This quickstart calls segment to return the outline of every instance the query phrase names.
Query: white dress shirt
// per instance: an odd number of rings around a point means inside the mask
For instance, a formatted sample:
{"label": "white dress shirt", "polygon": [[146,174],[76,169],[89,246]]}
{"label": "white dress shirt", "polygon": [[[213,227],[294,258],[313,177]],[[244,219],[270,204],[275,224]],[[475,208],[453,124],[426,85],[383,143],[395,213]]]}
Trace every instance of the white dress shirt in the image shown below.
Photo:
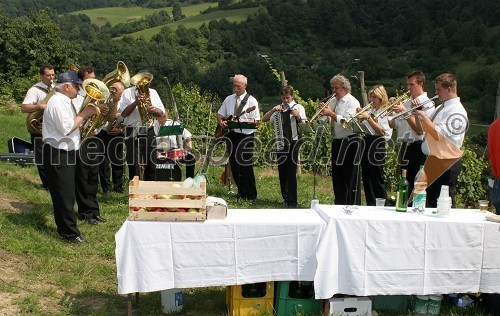
{"label": "white dress shirt", "polygon": [[354,97],[349,93],[340,99],[335,101],[330,107],[337,115],[337,120],[335,121],[331,120],[331,117],[326,117],[326,120],[330,122],[334,140],[335,139],[340,139],[354,134],[353,129],[349,126],[348,128],[344,128],[341,123],[341,119],[347,119],[351,116],[355,115],[356,111],[356,108],[360,108],[360,102]]}
{"label": "white dress shirt", "polygon": [[[243,113],[240,117],[241,121],[260,120],[260,113],[257,100],[252,96],[250,95],[245,105],[242,109]],[[235,105],[237,101],[239,105],[244,98],[247,93],[247,92],[238,97],[234,94],[227,96],[223,102],[218,112],[222,117],[227,119],[230,116],[234,116]],[[248,135],[254,133],[256,129],[235,129],[234,131],[238,133],[242,133]],[[248,113],[244,112],[255,105],[255,109]]]}
{"label": "white dress shirt", "polygon": [[[401,119],[396,119],[394,122],[395,129],[397,129],[397,142],[407,142],[411,143],[415,141],[420,141],[424,139],[424,134],[418,135],[410,126],[407,120]],[[408,109],[414,106],[414,100],[420,104],[429,100],[426,92],[425,92],[419,96],[415,99],[411,98],[404,103],[405,108]],[[425,114],[430,118],[431,118],[435,110],[433,101],[432,101],[425,105]]]}
{"label": "white dress shirt", "polygon": [[[389,140],[392,136],[393,129],[389,126],[388,116],[383,116],[385,117],[378,117],[377,123],[380,125],[384,133],[383,137],[385,141],[389,141]],[[369,135],[375,136],[379,136],[371,126],[367,120],[364,120],[362,123],[366,128],[369,132]],[[380,108],[376,110],[371,112],[374,116],[378,113],[383,109],[381,108]]]}
{"label": "white dress shirt", "polygon": [[81,141],[80,138],[80,129],[78,128],[69,135],[67,135],[74,126],[74,120],[78,112],[78,111],[72,103],[70,98],[63,94],[58,92],[55,92],[48,102],[44,112],[44,118],[42,128],[42,139],[52,147],[69,151],[72,150],[79,150]]}
{"label": "white dress shirt", "polygon": [[[301,120],[307,120],[307,119],[304,107],[294,101],[292,101],[288,106],[289,109],[292,109],[288,112],[290,113],[290,117],[292,136],[292,140],[298,140],[298,130],[297,121],[292,114],[292,110],[298,110]],[[270,118],[270,122],[274,124],[276,119],[276,115],[281,114],[278,112],[273,112]],[[283,103],[281,107],[284,107]]]}
{"label": "white dress shirt", "polygon": [[45,90],[49,91],[51,88],[43,83],[44,82],[38,82],[28,90],[22,104],[39,104],[46,97],[48,93],[36,87],[39,87]]}
{"label": "white dress shirt", "polygon": [[[467,128],[468,124],[468,118],[467,113],[460,101],[459,97],[444,101],[441,105],[436,108],[436,114],[431,118],[435,125],[435,130],[437,131],[440,141],[443,136],[454,144],[458,149],[462,146]],[[433,136],[427,135],[422,144],[422,152],[427,155],[431,154],[427,142],[426,138]],[[444,107],[441,110],[440,107]]]}
{"label": "white dress shirt", "polygon": [[[125,89],[121,96],[119,103],[119,108],[121,112],[136,100],[136,91],[138,87],[135,86]],[[130,115],[124,118],[124,126],[133,126],[142,121],[137,106]],[[156,90],[149,88],[149,92],[152,105],[156,108],[160,109],[164,115],[165,109],[163,104]]]}

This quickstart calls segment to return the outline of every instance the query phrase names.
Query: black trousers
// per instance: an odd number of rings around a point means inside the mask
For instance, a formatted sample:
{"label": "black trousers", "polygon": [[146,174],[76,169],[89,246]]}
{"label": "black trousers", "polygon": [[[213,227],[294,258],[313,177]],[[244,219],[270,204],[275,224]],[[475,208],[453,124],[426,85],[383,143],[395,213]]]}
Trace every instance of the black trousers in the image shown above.
{"label": "black trousers", "polygon": [[58,234],[64,238],[73,238],[79,236],[80,232],[77,227],[77,222],[74,210],[74,206],[76,198],[76,188],[75,181],[76,171],[77,151],[67,151],[58,149],[53,147],[46,143],[43,147],[43,162],[47,177],[47,182],[53,205],[54,217]]}
{"label": "black trousers", "polygon": [[405,142],[401,142],[401,148],[398,155],[398,163],[400,167],[400,174],[403,168],[407,170],[407,179],[409,183],[409,193],[413,192],[415,177],[419,170],[421,165],[424,165],[427,157],[423,153],[421,149],[422,141],[416,141],[411,143]]}
{"label": "black trousers", "polygon": [[288,206],[297,206],[297,170],[298,160],[300,145],[300,141],[293,141],[285,145],[285,148],[281,152],[277,152],[277,159],[281,193],[284,201]]}
{"label": "black trousers", "polygon": [[253,159],[255,142],[253,134],[248,135],[232,131],[227,134],[227,137],[231,144],[230,147],[230,153],[229,160],[234,181],[238,189],[238,194],[243,198],[252,200],[257,198],[257,194],[255,178],[253,167]]}
{"label": "black trousers", "polygon": [[97,196],[98,186],[99,166],[104,158],[104,149],[101,140],[94,136],[86,139],[81,145],[78,155],[76,173],[76,198],[78,206],[78,216],[81,218],[91,218],[100,215],[99,206]]}
{"label": "black trousers", "polygon": [[43,145],[42,136],[36,134],[30,133],[30,138],[33,145],[35,161],[38,171],[40,179],[44,188],[48,188],[48,182],[46,173],[42,158],[43,158]]}
{"label": "black trousers", "polygon": [[106,131],[102,131],[96,136],[101,140],[104,147],[104,159],[99,165],[99,178],[103,192],[108,192],[112,191],[119,192],[123,192],[123,183],[124,161],[124,155],[123,151],[124,147],[124,140],[123,135],[109,135]]}
{"label": "black trousers", "polygon": [[386,142],[384,138],[379,136],[365,136],[364,138],[365,146],[362,157],[362,176],[366,202],[368,206],[376,206],[376,198],[382,198],[387,199],[387,194],[384,179],[384,169],[386,154]]}
{"label": "black trousers", "polygon": [[137,135],[133,138],[134,132],[134,127],[126,127],[125,134],[126,157],[129,173],[129,180],[133,180],[134,176],[139,175],[140,166],[144,167],[144,176],[143,180],[150,181],[155,181],[154,152],[155,134],[153,128],[149,128],[144,135]]}
{"label": "black trousers", "polygon": [[332,179],[333,189],[335,197],[334,204],[339,205],[360,205],[361,201],[360,176],[360,169],[361,157],[363,150],[362,141],[361,137],[355,135],[339,139],[332,139],[332,146],[331,162],[332,168]]}
{"label": "black trousers", "polygon": [[437,199],[439,198],[442,185],[449,185],[449,194],[452,200],[452,207],[455,207],[456,184],[462,168],[462,163],[461,159],[456,160],[454,159],[439,159],[434,156],[429,156],[426,165],[426,174],[428,179],[432,179],[436,176],[434,173],[440,170],[445,170],[432,184],[428,185],[426,192],[427,193],[426,202],[426,206],[432,208],[437,207]]}

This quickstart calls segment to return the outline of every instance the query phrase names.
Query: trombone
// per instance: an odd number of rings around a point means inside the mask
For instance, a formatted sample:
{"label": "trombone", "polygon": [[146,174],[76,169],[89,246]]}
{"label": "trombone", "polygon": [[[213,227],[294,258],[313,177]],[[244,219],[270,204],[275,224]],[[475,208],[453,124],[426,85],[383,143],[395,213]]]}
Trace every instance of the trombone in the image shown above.
{"label": "trombone", "polygon": [[312,123],[325,108],[330,106],[333,102],[335,99],[335,93],[333,93],[333,94],[329,96],[326,100],[325,102],[324,100],[324,105],[313,115],[309,121],[309,123]]}
{"label": "trombone", "polygon": [[412,111],[421,108],[425,110],[430,107],[425,105],[429,104],[427,103],[432,103],[431,106],[434,105],[433,100],[437,99],[440,96],[436,95],[431,98],[419,104],[417,104],[399,113],[392,118],[393,120],[395,119],[406,120],[411,117],[413,116]]}
{"label": "trombone", "polygon": [[340,123],[343,127],[347,129],[353,121],[354,120],[358,120],[360,114],[370,110],[373,102],[370,102],[369,104],[362,108],[361,109],[361,110],[354,115],[350,115],[348,119],[341,118]]}
{"label": "trombone", "polygon": [[409,99],[410,95],[410,91],[407,91],[392,102],[387,104],[386,106],[381,109],[381,111],[376,114],[371,114],[372,118],[374,121],[378,121],[379,116],[380,117],[384,117],[389,115],[392,114],[392,110],[393,106],[397,104],[406,102]]}

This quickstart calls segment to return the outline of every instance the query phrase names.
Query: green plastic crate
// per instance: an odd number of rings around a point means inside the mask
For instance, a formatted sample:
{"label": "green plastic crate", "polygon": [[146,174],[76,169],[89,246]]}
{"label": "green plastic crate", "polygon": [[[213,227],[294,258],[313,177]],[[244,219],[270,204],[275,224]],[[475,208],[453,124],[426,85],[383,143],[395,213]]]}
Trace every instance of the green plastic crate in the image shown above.
{"label": "green plastic crate", "polygon": [[411,299],[411,295],[380,295],[376,296],[369,296],[372,301],[372,309],[377,311],[380,310],[394,311],[399,312],[403,312],[408,311],[409,306]]}
{"label": "green plastic crate", "polygon": [[276,316],[293,316],[297,315],[304,316],[308,315],[315,316],[319,314],[322,300],[315,300],[313,282],[297,281],[283,281],[278,282],[276,294],[275,304]]}

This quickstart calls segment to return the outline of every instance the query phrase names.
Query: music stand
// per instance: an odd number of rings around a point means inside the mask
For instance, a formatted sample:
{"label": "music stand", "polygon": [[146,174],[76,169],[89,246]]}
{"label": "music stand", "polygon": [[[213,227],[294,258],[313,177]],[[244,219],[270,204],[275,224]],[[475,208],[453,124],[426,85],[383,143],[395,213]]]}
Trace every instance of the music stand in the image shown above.
{"label": "music stand", "polygon": [[182,125],[169,125],[165,126],[160,126],[159,131],[157,136],[171,136],[182,135],[185,127]]}

